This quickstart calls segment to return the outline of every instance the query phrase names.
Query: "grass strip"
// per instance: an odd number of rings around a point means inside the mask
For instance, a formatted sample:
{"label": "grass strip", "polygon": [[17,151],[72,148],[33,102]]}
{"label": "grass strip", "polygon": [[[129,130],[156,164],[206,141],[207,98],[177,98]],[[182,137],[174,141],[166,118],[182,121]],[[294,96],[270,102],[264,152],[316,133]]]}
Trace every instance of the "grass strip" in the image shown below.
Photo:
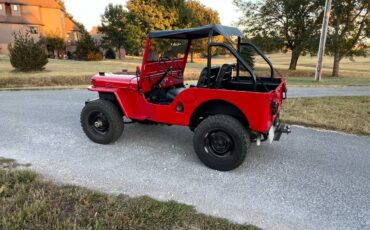
{"label": "grass strip", "polygon": [[253,230],[259,228],[248,225],[237,225],[226,220],[197,213],[193,207],[172,201],[164,202],[157,201],[148,197],[131,198],[125,195],[113,196],[74,186],[59,186],[46,181],[31,170],[17,169],[9,167],[15,161],[0,158],[0,229],[242,229]]}
{"label": "grass strip", "polygon": [[363,135],[370,135],[370,96],[354,96],[352,97],[331,97],[309,98],[303,98],[289,99],[283,104],[282,118],[288,123],[333,130],[343,131],[349,133]]}
{"label": "grass strip", "polygon": [[[10,63],[8,56],[0,55],[0,88],[45,87],[78,86],[76,85],[90,85],[90,80],[92,75],[99,72],[119,72],[125,69],[131,72],[135,72],[137,66],[141,66],[141,59],[136,57],[127,57],[123,60],[109,60],[88,62],[84,61],[61,60],[49,59],[49,62],[44,71],[21,72],[14,70]],[[323,79],[319,82],[314,81],[315,68],[314,67],[314,59],[305,57],[301,61],[302,68],[293,71],[287,70],[287,66],[283,63],[289,63],[289,55],[283,54],[271,54],[272,62],[277,64],[276,76],[286,78],[289,86],[347,86],[370,85],[370,77],[368,71],[369,59],[359,59],[357,63],[349,62],[347,59],[343,64],[341,72],[341,77],[336,78],[330,77],[330,72],[327,68],[323,73]],[[198,80],[202,70],[206,65],[206,59],[197,59],[197,63],[188,63],[184,75],[186,80]],[[270,71],[261,61],[257,60],[256,67],[256,74],[259,76],[270,76]],[[213,65],[219,65],[233,61],[230,58],[215,58]]]}

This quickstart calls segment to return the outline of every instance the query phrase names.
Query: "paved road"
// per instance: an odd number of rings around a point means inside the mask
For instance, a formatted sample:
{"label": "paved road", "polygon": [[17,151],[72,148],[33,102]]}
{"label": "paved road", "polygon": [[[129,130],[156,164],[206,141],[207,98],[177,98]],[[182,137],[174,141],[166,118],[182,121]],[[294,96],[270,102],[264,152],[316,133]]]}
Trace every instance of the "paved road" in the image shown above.
{"label": "paved road", "polygon": [[333,87],[329,88],[317,87],[289,87],[288,92],[288,97],[312,97],[333,96],[370,96],[370,86],[355,86],[353,87]]}
{"label": "paved road", "polygon": [[200,212],[228,218],[239,223],[250,223],[268,229],[370,229],[370,138],[296,127],[291,135],[282,137],[282,141],[271,145],[265,144],[261,147],[252,146],[244,164],[239,168],[231,172],[224,173],[211,170],[201,164],[192,149],[192,134],[187,128],[177,127],[146,126],[137,124],[127,125],[123,136],[114,144],[106,146],[95,144],[89,141],[82,132],[79,123],[79,114],[85,98],[94,98],[96,95],[83,91],[30,91],[26,92],[0,92],[0,156],[16,159],[23,163],[31,163],[33,169],[59,182],[83,186],[115,194],[122,193],[134,196],[147,195],[162,200],[172,199],[195,206]]}

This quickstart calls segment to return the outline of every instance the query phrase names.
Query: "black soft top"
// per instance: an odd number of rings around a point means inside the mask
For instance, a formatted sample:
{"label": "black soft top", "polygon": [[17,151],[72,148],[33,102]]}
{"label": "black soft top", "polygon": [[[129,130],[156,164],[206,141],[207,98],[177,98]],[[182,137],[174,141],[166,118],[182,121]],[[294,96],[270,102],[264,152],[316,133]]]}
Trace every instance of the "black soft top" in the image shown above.
{"label": "black soft top", "polygon": [[180,39],[188,39],[190,40],[195,39],[206,38],[209,36],[209,32],[213,30],[213,36],[221,35],[226,37],[235,36],[242,37],[243,35],[241,31],[238,28],[225,26],[218,24],[213,24],[204,26],[197,27],[178,30],[157,31],[151,32],[149,34],[149,38],[157,38]]}

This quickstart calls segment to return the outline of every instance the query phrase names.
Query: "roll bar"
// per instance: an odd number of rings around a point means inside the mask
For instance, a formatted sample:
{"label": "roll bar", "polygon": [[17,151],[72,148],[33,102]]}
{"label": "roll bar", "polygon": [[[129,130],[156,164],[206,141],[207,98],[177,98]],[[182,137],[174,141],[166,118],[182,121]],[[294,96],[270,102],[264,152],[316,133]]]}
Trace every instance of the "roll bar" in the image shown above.
{"label": "roll bar", "polygon": [[257,82],[257,76],[256,76],[254,71],[250,65],[242,58],[240,54],[240,50],[241,46],[249,46],[261,56],[266,62],[269,66],[270,68],[271,78],[275,78],[275,74],[273,66],[271,62],[261,50],[253,44],[249,42],[241,42],[241,38],[242,37],[238,36],[238,40],[237,51],[229,45],[228,44],[220,43],[216,43],[212,42],[213,34],[213,30],[209,30],[208,45],[207,66],[207,72],[208,84],[210,83],[211,71],[211,61],[212,47],[216,47],[216,46],[225,48],[230,51],[230,52],[237,60],[237,79],[239,78],[240,66],[240,64],[247,70],[252,77],[256,90]]}

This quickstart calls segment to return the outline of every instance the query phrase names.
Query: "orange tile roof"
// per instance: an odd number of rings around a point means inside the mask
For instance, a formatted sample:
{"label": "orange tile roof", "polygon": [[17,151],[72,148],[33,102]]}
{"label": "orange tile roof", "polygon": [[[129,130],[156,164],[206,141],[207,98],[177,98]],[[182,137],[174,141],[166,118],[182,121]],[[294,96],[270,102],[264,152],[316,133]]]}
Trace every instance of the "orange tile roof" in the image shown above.
{"label": "orange tile roof", "polygon": [[98,28],[99,27],[95,26],[91,28],[93,29],[90,31],[90,35],[97,35],[98,33]]}
{"label": "orange tile roof", "polygon": [[75,23],[68,17],[65,17],[65,29],[67,33],[73,31],[77,31],[79,30]]}
{"label": "orange tile roof", "polygon": [[29,5],[40,6],[42,7],[51,8],[62,9],[62,6],[55,0],[0,0],[0,3],[8,3],[12,4]]}

